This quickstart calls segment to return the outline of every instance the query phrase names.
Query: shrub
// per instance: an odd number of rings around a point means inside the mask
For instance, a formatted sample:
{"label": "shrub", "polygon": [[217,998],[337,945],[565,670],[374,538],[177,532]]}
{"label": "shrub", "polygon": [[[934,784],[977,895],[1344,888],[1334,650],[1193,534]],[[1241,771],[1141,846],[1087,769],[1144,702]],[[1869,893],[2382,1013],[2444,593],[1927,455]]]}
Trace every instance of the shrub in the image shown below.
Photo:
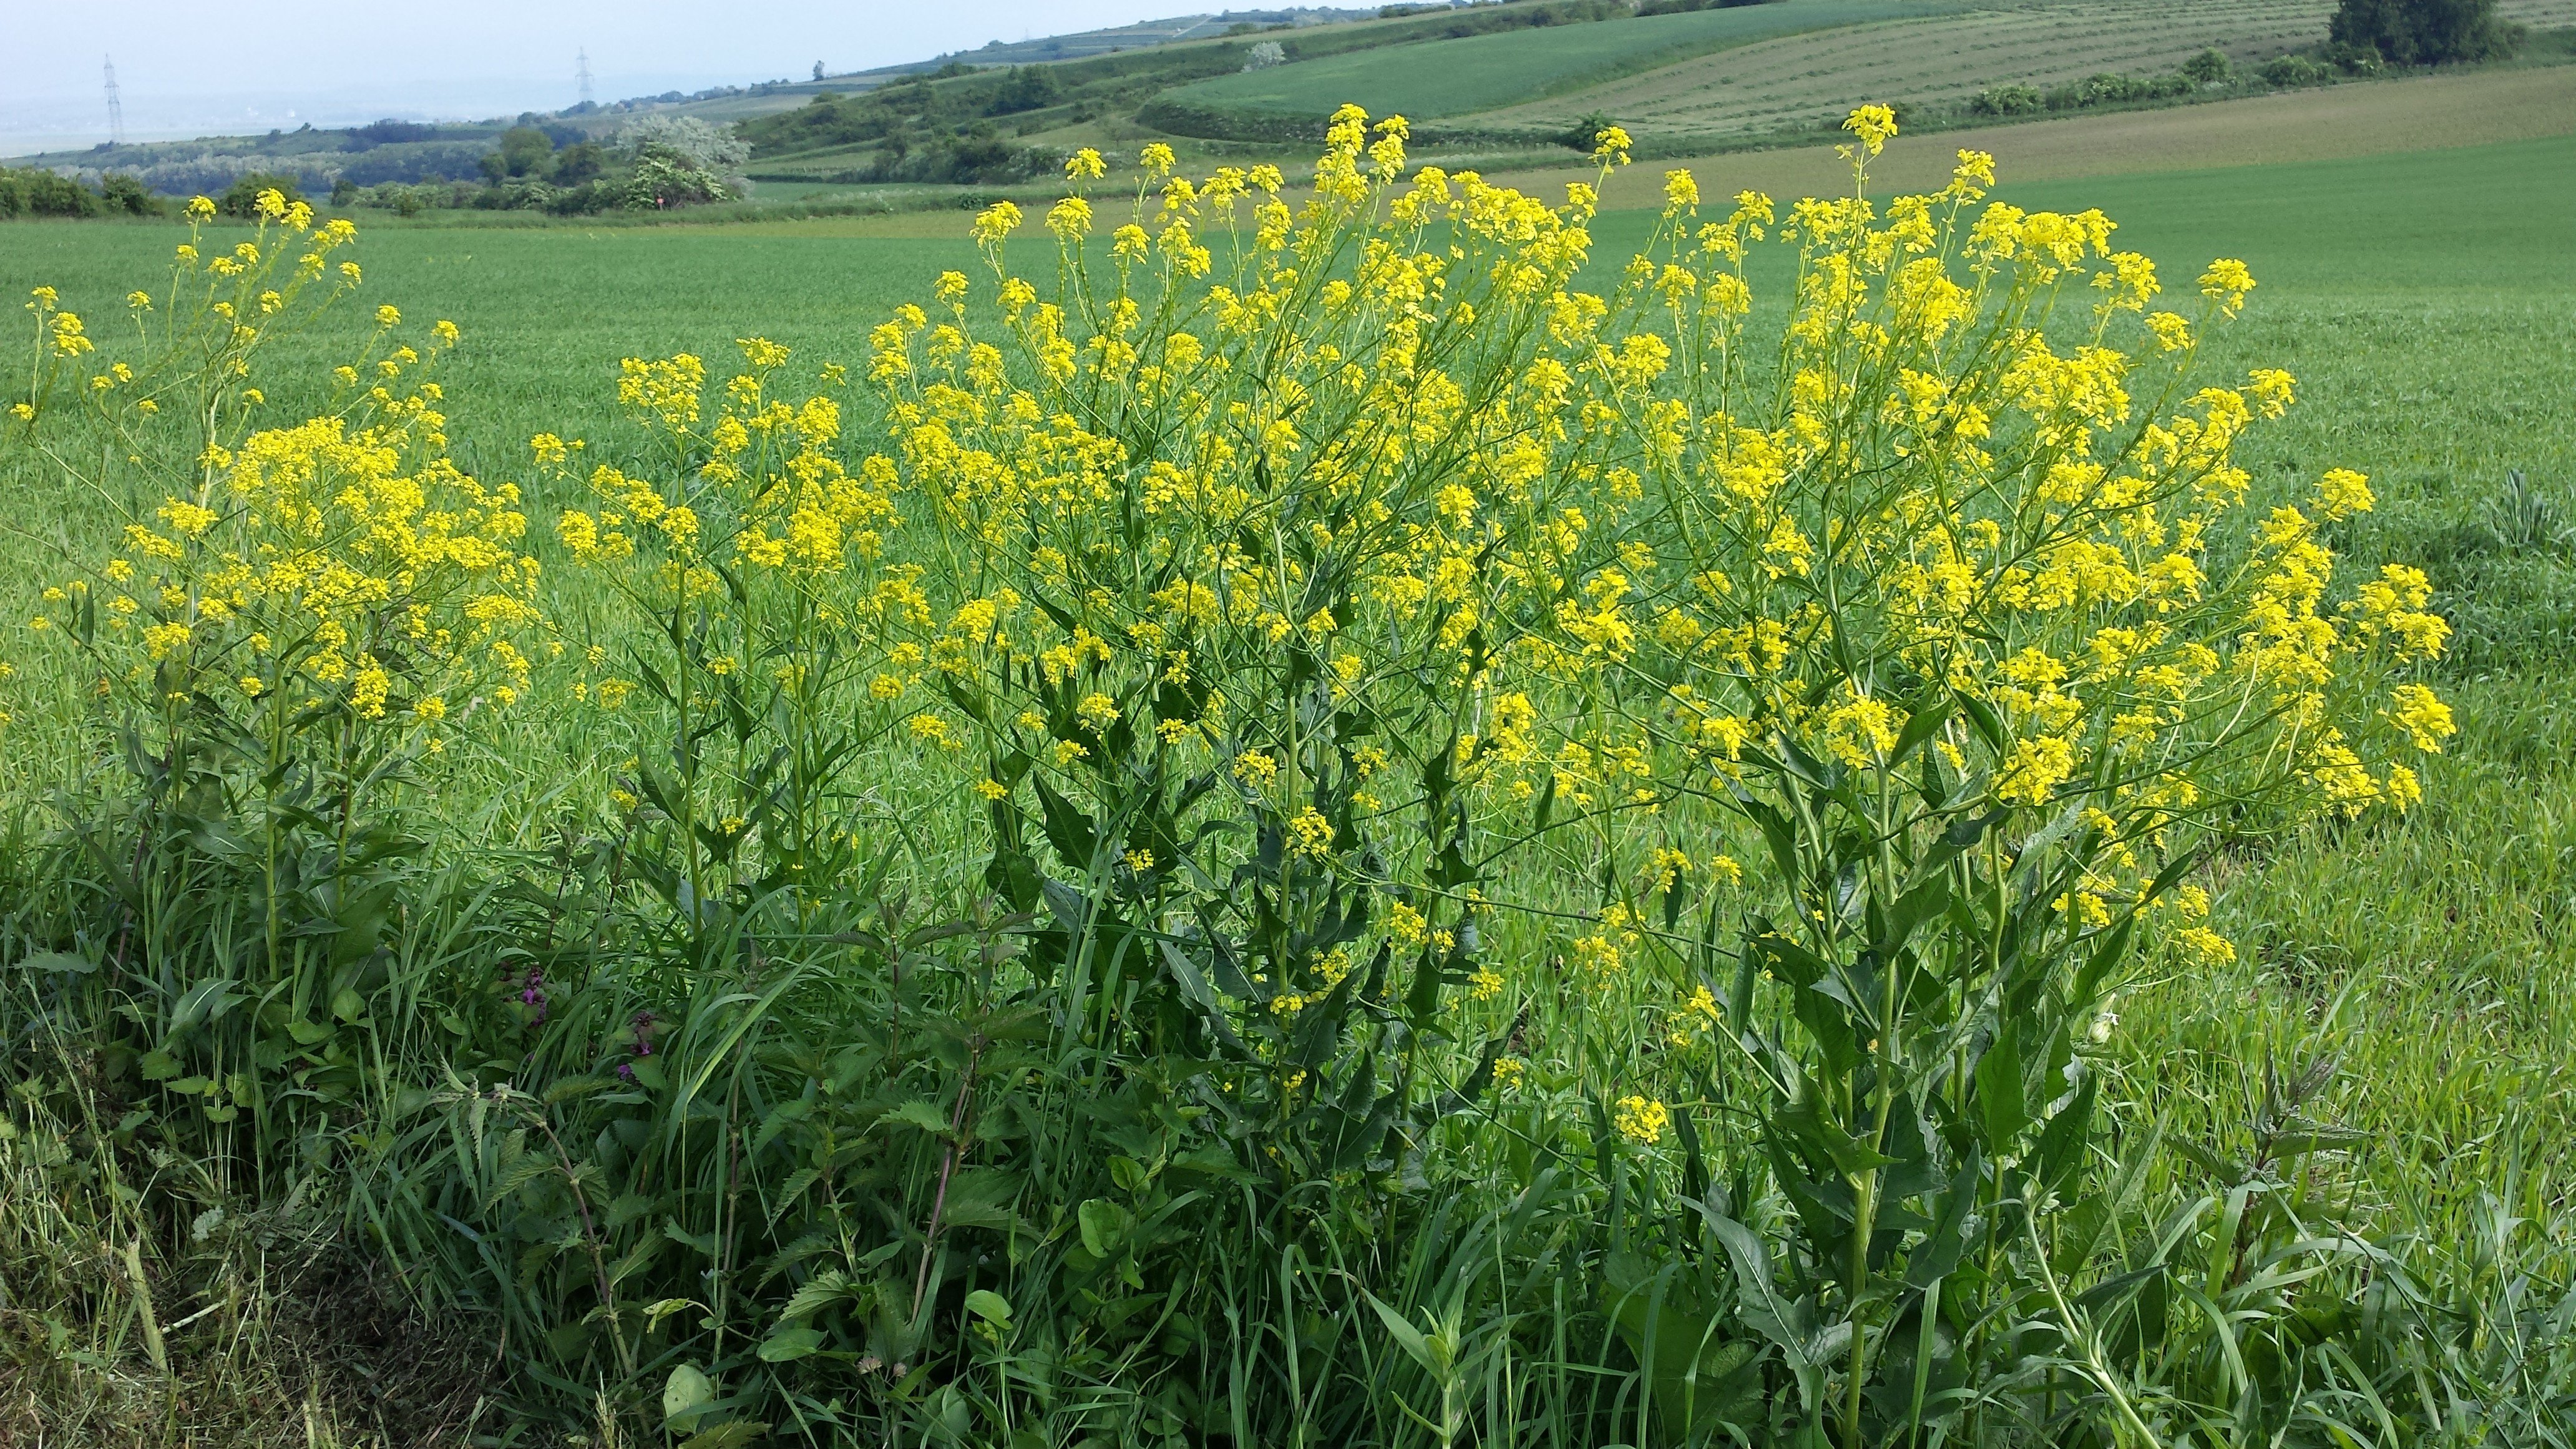
{"label": "shrub", "polygon": [[2292,88],[2325,83],[2333,78],[2333,71],[2315,60],[2305,56],[2285,54],[2265,63],[2257,72],[2267,84],[2279,88]]}
{"label": "shrub", "polygon": [[2197,84],[2212,85],[2224,82],[2231,76],[2232,67],[2225,53],[2215,48],[2208,48],[2185,61],[2179,69],[2180,74]]}
{"label": "shrub", "polygon": [[2010,84],[1981,90],[1968,104],[1972,113],[1999,116],[2034,114],[2046,109],[2046,97],[2037,88],[2025,85]]}
{"label": "shrub", "polygon": [[272,192],[282,197],[291,206],[304,201],[297,178],[285,174],[252,172],[238,176],[214,203],[222,215],[245,219],[258,219],[261,214],[261,196]]}
{"label": "shrub", "polygon": [[[2413,569],[2338,583],[2324,531],[2372,502],[2348,471],[2258,518],[2237,449],[2292,400],[2286,374],[2208,379],[2198,352],[2254,285],[2221,259],[2178,311],[2104,218],[1987,203],[1992,160],[1970,152],[1934,195],[1862,200],[1893,115],[1860,110],[1851,196],[1702,214],[1690,175],[1606,296],[1583,291],[1596,187],[1553,204],[1429,167],[1404,180],[1404,123],[1342,111],[1303,205],[1274,167],[1181,180],[1158,145],[1123,219],[1095,212],[1089,151],[1031,242],[1008,202],[977,218],[982,277],[949,272],[873,332],[858,376],[752,336],[727,380],[691,354],[621,364],[622,438],[530,440],[566,568],[526,557],[515,488],[475,482],[445,455],[442,401],[390,310],[320,417],[255,427],[254,351],[357,281],[325,260],[349,235],[271,192],[249,251],[196,255],[129,365],[43,292],[24,430],[68,412],[170,475],[47,601],[105,776],[59,850],[69,892],[8,1009],[98,1075],[8,1066],[13,1102],[69,1122],[88,1079],[151,1101],[118,1151],[225,1167],[158,1177],[135,1241],[173,1242],[222,1202],[333,1200],[407,1282],[507,1334],[521,1392],[563,1421],[740,1443],[793,1416],[869,1441],[1255,1441],[1294,1420],[1323,1440],[1634,1442],[2144,1442],[2178,1421],[2283,1441],[2334,1405],[2450,1371],[2390,1337],[2453,1313],[2371,1276],[2367,1313],[2318,1317],[2345,1250],[2283,1207],[2274,1165],[2344,1141],[2307,1112],[2326,1074],[2303,1070],[2266,1101],[2247,1162],[2204,1150],[2210,1182],[2146,1201],[2162,1158],[2101,1129],[2103,998],[2147,951],[2172,964],[2223,957],[2195,866],[2298,821],[2408,809],[2449,712],[2412,674],[2445,636]],[[540,692],[605,766],[593,780],[532,779],[510,732]],[[1796,252],[1781,306],[1758,312],[1747,255],[1775,236]],[[430,809],[497,775],[506,825]]]}
{"label": "shrub", "polygon": [[1559,138],[1560,143],[1589,155],[1594,151],[1602,138],[1617,127],[1605,113],[1594,111],[1585,114]]}
{"label": "shrub", "polygon": [[97,214],[101,207],[100,197],[78,183],[48,170],[0,168],[0,216],[78,217]]}
{"label": "shrub", "polygon": [[2331,43],[2371,52],[2397,65],[2431,65],[2481,61],[2510,54],[2522,41],[2522,30],[2495,15],[2493,0],[2341,0],[2328,25]]}

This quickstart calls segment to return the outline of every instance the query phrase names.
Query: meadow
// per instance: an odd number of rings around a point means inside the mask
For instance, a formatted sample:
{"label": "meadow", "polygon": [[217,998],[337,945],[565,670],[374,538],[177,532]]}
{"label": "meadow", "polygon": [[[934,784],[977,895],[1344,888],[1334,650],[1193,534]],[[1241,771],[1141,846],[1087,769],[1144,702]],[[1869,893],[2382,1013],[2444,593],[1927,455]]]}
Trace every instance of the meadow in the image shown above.
{"label": "meadow", "polygon": [[[977,247],[844,220],[701,228],[365,228],[360,299],[263,354],[260,378],[279,422],[330,406],[326,368],[361,344],[374,306],[456,321],[465,340],[440,366],[447,454],[484,483],[520,482],[564,660],[540,660],[529,704],[455,745],[399,819],[440,854],[381,879],[404,903],[376,958],[333,950],[281,973],[294,983],[383,957],[391,974],[293,1015],[364,1032],[382,1078],[254,1153],[221,1122],[77,1126],[80,1082],[141,1111],[154,1090],[115,1076],[118,1027],[77,1010],[122,954],[82,879],[110,869],[58,843],[161,796],[119,783],[85,670],[13,638],[8,762],[11,1028],[51,1055],[14,1082],[4,1324],[11,1432],[183,1442],[362,1441],[466,1424],[497,1441],[748,1443],[763,1431],[826,1442],[898,1421],[930,1442],[1906,1443],[1927,1402],[1975,1442],[2232,1444],[2259,1422],[2297,1442],[2557,1443],[2570,1413],[2567,1059],[2576,1046],[2576,719],[2561,683],[2576,647],[2576,252],[2576,161],[2547,141],[2022,184],[2007,166],[1998,198],[2032,210],[2102,208],[2180,293],[2210,256],[2242,257],[2259,284],[2200,356],[2212,381],[2286,368],[2300,401],[2236,448],[2257,510],[2307,496],[2328,468],[2366,472],[2376,506],[2325,525],[2338,580],[2421,563],[2451,642],[2420,674],[2451,702],[2460,731],[2424,761],[2421,806],[2218,837],[2192,871],[2228,952],[2177,950],[2169,920],[2070,1025],[2099,1078],[2098,1145],[2045,1231],[2109,1245],[2011,1268],[2007,1241],[1979,1286],[2049,1327],[2016,1329],[2028,1383],[1975,1393],[1894,1334],[1933,1336],[1934,1306],[1880,1320],[1882,1376],[1819,1412],[1805,1375],[1841,1372],[1781,1319],[1841,1310],[1835,1273],[1782,1274],[1770,1328],[1740,1236],[1795,1240],[1794,1159],[1763,1152],[1759,1079],[1654,1024],[1691,1019],[1652,990],[1586,1008],[1576,983],[1603,920],[1483,917],[1498,996],[1455,967],[1438,1026],[1396,987],[1370,1058],[1280,1034],[1277,1053],[1343,1086],[1427,1051],[1425,1155],[1380,1163],[1339,1152],[1348,1120],[1284,1114],[1253,1136],[1358,1206],[1251,1213],[1244,1256],[1176,1227],[1246,1185],[1143,1092],[1219,1043],[1302,1013],[1258,978],[1218,1010],[1190,970],[1123,986],[1151,1052],[1100,1026],[1071,1054],[1009,1047],[1035,1101],[989,1108],[1098,1155],[1083,1165],[1014,1156],[1022,1197],[987,1175],[952,1221],[996,1236],[952,1268],[916,1230],[934,1179],[943,1202],[983,1054],[1020,1041],[1010,1010],[1099,1011],[1036,994],[997,1006],[1013,953],[1122,938],[1051,894],[1021,949],[971,899],[1005,861],[922,735],[846,741],[858,773],[798,869],[829,869],[826,911],[790,926],[728,918],[649,871],[700,848],[611,820],[650,770],[659,716],[596,710],[587,644],[652,658],[659,623],[552,525],[603,496],[528,447],[553,434],[641,478],[679,467],[621,392],[618,358],[727,357],[749,336],[860,372],[886,355],[879,326],[947,269],[976,275]],[[0,453],[0,517],[12,519],[0,618],[49,615],[42,591],[143,507],[69,484],[78,451]],[[0,265],[95,319],[167,267],[170,225],[0,226]],[[172,923],[161,983],[127,997],[166,1029],[257,923],[156,898]],[[2175,1280],[2237,1294],[2227,1333],[2143,1304],[2139,1256],[2163,1232],[2210,1255]],[[1722,845],[1764,892],[1782,891],[1745,816],[1675,798],[1692,856]],[[1658,213],[1608,210],[1566,287],[1612,293]],[[1602,858],[1575,845],[1490,878],[1498,899],[1589,892]],[[807,1214],[808,1166],[912,1210],[910,1233]],[[1111,781],[1025,825],[1083,890],[1070,836],[1114,818]],[[777,730],[813,729],[784,705],[769,724],[737,708],[708,809]],[[362,1280],[390,1306],[354,1336],[308,1302]],[[184,1212],[95,1201],[149,1159]],[[886,412],[848,392],[847,456],[888,449]],[[1096,872],[1093,909],[1144,909],[1134,859]],[[297,1173],[285,1160],[322,1136],[377,1168]],[[836,1168],[822,1122],[899,1144]],[[319,1215],[259,1198],[293,1180],[350,1197]],[[932,555],[957,590],[992,561],[963,538]],[[1795,258],[1774,247],[1745,268],[1756,296],[1781,294]],[[1443,870],[1438,821],[1429,846],[1387,843],[1395,872]],[[2175,1213],[2207,1195],[2233,1225],[2202,1243]],[[859,1286],[894,1251],[912,1312]],[[669,670],[706,669],[717,643],[672,636]],[[1765,986],[1729,1025],[1785,1032]],[[2099,1291],[2047,1308],[2048,1263]],[[350,1354],[399,1388],[370,1408]],[[1662,1082],[1651,1133],[1628,1081]],[[740,823],[707,820],[703,838],[746,850]],[[904,1013],[929,1043],[902,1077]],[[870,1109],[834,1119],[833,1091],[864,1089]],[[546,1010],[519,996],[542,961]],[[133,1254],[89,1252],[113,1225]],[[1033,221],[1012,256],[1047,255]]]}

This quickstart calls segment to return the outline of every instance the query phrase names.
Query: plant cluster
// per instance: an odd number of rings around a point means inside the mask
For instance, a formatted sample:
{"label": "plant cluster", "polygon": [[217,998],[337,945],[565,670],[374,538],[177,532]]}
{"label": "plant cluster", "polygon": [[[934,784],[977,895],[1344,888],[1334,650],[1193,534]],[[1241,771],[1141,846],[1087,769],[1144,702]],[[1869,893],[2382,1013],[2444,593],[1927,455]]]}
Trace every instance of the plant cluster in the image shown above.
{"label": "plant cluster", "polygon": [[161,215],[166,204],[130,175],[113,173],[100,177],[96,190],[49,170],[0,168],[0,218],[35,217],[73,218],[106,215]]}
{"label": "plant cluster", "polygon": [[[527,490],[560,501],[540,569],[518,486],[470,479],[445,455],[442,396],[391,314],[312,421],[253,427],[252,353],[358,278],[330,260],[351,234],[274,194],[234,252],[183,250],[167,297],[136,294],[131,362],[44,293],[20,432],[77,409],[119,470],[58,450],[129,522],[59,585],[38,677],[85,682],[93,774],[40,863],[8,1024],[47,1049],[10,1069],[29,1128],[106,1156],[223,1164],[145,1196],[164,1242],[218,1207],[323,1200],[423,1298],[506,1333],[518,1405],[571,1423],[649,1422],[699,1444],[905,1442],[2200,1443],[2411,1433],[2511,1399],[2523,1370],[2455,1327],[2493,1305],[2415,1285],[2307,1185],[2351,1139],[2317,1114],[2329,1068],[2280,1081],[2240,1141],[2165,1146],[2105,1066],[2113,995],[2140,966],[2222,960],[2202,867],[2286,828],[2413,808],[2452,718],[2418,676],[2448,635],[2418,570],[2339,576],[2329,532],[2374,503],[2352,471],[2258,511],[2239,446],[2293,401],[2286,373],[2209,378],[2199,350],[2255,287],[2241,262],[2212,262],[2177,305],[2104,217],[1992,202],[1992,159],[1967,151],[1941,191],[1873,201],[1866,176],[1896,117],[1852,113],[1852,193],[1785,206],[1751,191],[1710,207],[1681,170],[1648,246],[1590,291],[1596,185],[1556,203],[1405,160],[1406,123],[1344,108],[1306,191],[1268,166],[1184,178],[1156,145],[1122,205],[1087,150],[1034,237],[1008,202],[976,219],[984,274],[945,273],[846,369],[749,337],[729,378],[692,354],[623,363],[624,437],[532,439]],[[514,765],[510,732],[533,713],[576,723],[604,771],[560,786]],[[440,785],[473,771],[502,781],[493,816],[442,819]],[[1795,269],[1771,306],[1749,260],[1771,244]]]}

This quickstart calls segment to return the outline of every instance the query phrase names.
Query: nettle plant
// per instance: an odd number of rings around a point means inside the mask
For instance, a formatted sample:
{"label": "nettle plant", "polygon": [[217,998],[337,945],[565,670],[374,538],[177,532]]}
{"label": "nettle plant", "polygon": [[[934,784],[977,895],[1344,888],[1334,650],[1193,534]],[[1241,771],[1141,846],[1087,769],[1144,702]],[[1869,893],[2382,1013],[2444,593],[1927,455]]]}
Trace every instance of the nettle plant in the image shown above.
{"label": "nettle plant", "polygon": [[[250,1157],[263,1172],[311,1159],[272,1160],[271,1145],[290,1139],[322,1158],[366,1091],[363,1042],[386,973],[400,883],[420,845],[401,827],[407,785],[466,718],[524,693],[542,622],[515,489],[480,484],[448,459],[434,357],[457,343],[454,327],[438,322],[420,349],[400,341],[398,313],[383,307],[364,355],[335,371],[322,412],[286,427],[263,426],[254,362],[263,347],[301,330],[359,283],[356,263],[329,261],[355,233],[269,191],[260,198],[255,232],[226,251],[201,251],[212,205],[199,199],[164,294],[132,293],[133,337],[97,339],[44,288],[33,303],[47,360],[18,418],[60,470],[72,514],[105,513],[113,548],[70,547],[31,627],[45,660],[29,679],[78,691],[83,755],[105,765],[61,798],[87,890],[62,966],[65,990],[101,990],[128,1002],[111,1054],[156,1087],[167,1131],[189,1136],[251,1114]],[[301,1073],[293,1093],[262,1086],[281,1064]],[[47,408],[78,408],[59,433],[45,425]]]}
{"label": "nettle plant", "polygon": [[[1799,1415],[1856,1445],[1912,1428],[2040,1413],[2004,1390],[2034,1372],[2063,1372],[2091,1434],[2151,1444],[2171,1383],[2126,1382],[2115,1368],[2181,1304],[2190,1221],[2127,1223],[2146,1158],[2137,1148],[2101,1174],[2091,1045],[2142,928],[2207,962],[2232,957],[2191,874],[2212,847],[2319,815],[2408,808],[2422,793],[2410,761],[2453,732],[2447,707],[2402,671],[2443,646],[2421,573],[2401,566],[2338,593],[2320,527],[2372,505],[2360,475],[2329,471],[2312,496],[2257,512],[2235,445],[2291,403],[2292,378],[2266,369],[2231,387],[2197,382],[2200,338],[2237,313],[2253,281],[2238,261],[2213,262],[2184,311],[2161,310],[2153,265],[2110,246],[2110,220],[1982,205],[1992,158],[1965,151],[1947,188],[1875,207],[1862,188],[1893,118],[1867,107],[1851,116],[1855,193],[1776,212],[1758,193],[1705,221],[1689,174],[1670,173],[1663,224],[1611,303],[1615,336],[1577,367],[1643,497],[1564,569],[1556,633],[1528,645],[1563,697],[1597,700],[1630,726],[1648,790],[1737,818],[1771,868],[1737,920],[1671,908],[1682,872],[1640,861],[1668,892],[1664,931],[1628,929],[1723,1026],[1705,1092],[1763,1101],[1748,1148],[1767,1166],[1770,1191],[1737,1201],[1692,1160],[1680,1261],[1630,1283],[1622,1324],[1647,1350],[1669,1426],[1735,1421],[1793,1384]],[[1743,260],[1769,227],[1798,251],[1790,302],[1776,332],[1758,325]],[[1636,1139],[1660,1137],[1666,1111],[1644,1092],[1621,1124]],[[1640,923],[1656,903],[1625,894],[1604,917]],[[2249,1335],[2285,1335],[2285,1319],[2248,1313]]]}

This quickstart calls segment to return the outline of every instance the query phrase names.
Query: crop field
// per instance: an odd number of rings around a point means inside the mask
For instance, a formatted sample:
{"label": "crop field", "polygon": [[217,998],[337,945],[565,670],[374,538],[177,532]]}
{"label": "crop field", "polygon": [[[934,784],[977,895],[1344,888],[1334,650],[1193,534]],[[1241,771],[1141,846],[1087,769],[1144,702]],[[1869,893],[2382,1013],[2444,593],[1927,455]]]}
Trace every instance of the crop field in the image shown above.
{"label": "crop field", "polygon": [[[1810,131],[1834,118],[1850,94],[1869,94],[1899,105],[1956,103],[1994,85],[2017,84],[2045,88],[2104,72],[2137,75],[2169,71],[2202,49],[2217,48],[2243,68],[2302,47],[2321,31],[2332,5],[2313,0],[2188,0],[2154,7],[2083,3],[2008,8],[1766,39],[1575,92],[1496,109],[1478,119],[1496,126],[1536,130],[1562,127],[1588,112],[1605,114],[1639,135],[1757,136],[1773,131]],[[2499,11],[2538,28],[2576,24],[2576,6],[2561,0],[2516,0]]]}
{"label": "crop field", "polygon": [[[1674,252],[1661,162],[1612,175],[1579,247],[1564,213],[1399,208],[1343,133],[1317,204],[1238,270],[1231,228],[1097,192],[1084,261],[1062,262],[1045,211],[931,214],[684,227],[248,226],[166,222],[0,222],[0,275],[45,287],[1,367],[0,636],[1,1443],[1162,1446],[2559,1445],[2576,1419],[2576,696],[2576,70],[2535,68],[1905,138],[1878,153],[1871,191],[1943,187],[1960,146],[1991,148],[2014,242],[1952,240],[1894,281],[1906,212],[1808,217],[1810,262],[1775,238],[1732,265],[1731,196],[1847,187],[1819,147],[1695,160],[1708,250]],[[1772,37],[1521,110],[1532,127],[1622,94],[1688,133],[1804,123],[1846,66],[1902,89],[1996,59],[2015,79],[2266,48],[2273,12],[2236,7],[2227,40],[2190,17],[1984,13]],[[1887,6],[1788,3],[1482,37],[1474,75],[1368,51],[1191,87],[1248,106],[1460,116],[1685,46]],[[1862,276],[1849,315],[1820,310],[1815,254]],[[2098,206],[2118,229],[2088,244],[2056,219]],[[1554,202],[1575,170],[1502,177]]]}
{"label": "crop field", "polygon": [[1937,13],[1943,6],[1917,0],[1785,0],[1781,4],[1700,11],[1610,23],[1528,30],[1368,50],[1195,83],[1171,91],[1173,99],[1198,105],[1320,119],[1354,96],[1373,97],[1376,110],[1429,119],[1486,111],[1527,98],[1568,92],[1700,53],[1719,52],[1783,34],[1885,21],[1893,17]]}
{"label": "crop field", "polygon": [[[1874,172],[1890,188],[1932,190],[1946,178],[1962,146],[1989,151],[2010,176],[2040,181],[2366,158],[2508,140],[2535,140],[2576,135],[2576,69],[2544,68],[2283,93],[2210,105],[2066,117],[1899,137],[1890,144]],[[1774,194],[1824,193],[1838,188],[1843,165],[1829,144],[1715,154],[1633,165],[1612,176],[1602,189],[1611,208],[1647,206],[1660,194],[1662,171],[1674,165],[1694,168],[1706,188],[1727,193],[1748,186]],[[1571,163],[1544,170],[1508,170],[1510,184],[1550,194],[1592,174]],[[2488,219],[2510,225],[2515,210]],[[906,234],[929,234],[907,219]]]}

